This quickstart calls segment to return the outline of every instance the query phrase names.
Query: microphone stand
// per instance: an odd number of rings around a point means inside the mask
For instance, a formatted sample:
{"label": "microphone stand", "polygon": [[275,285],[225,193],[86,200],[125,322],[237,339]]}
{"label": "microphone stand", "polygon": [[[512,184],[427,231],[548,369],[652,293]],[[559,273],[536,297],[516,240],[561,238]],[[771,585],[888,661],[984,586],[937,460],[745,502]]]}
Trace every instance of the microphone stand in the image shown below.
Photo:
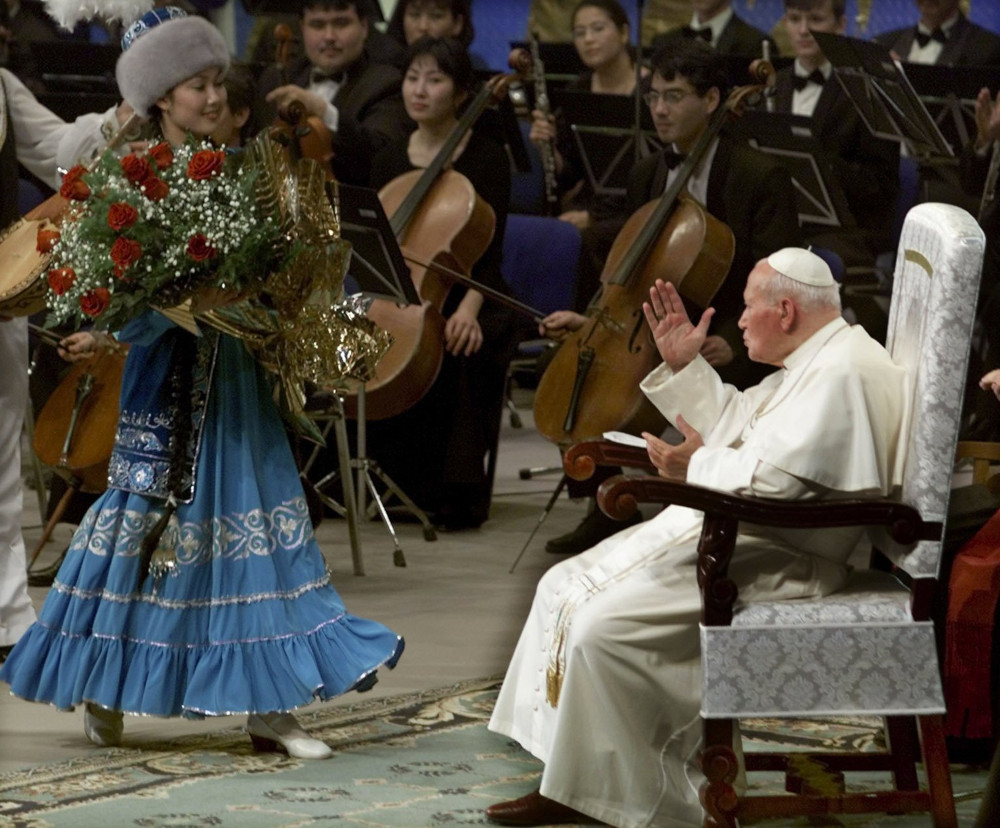
{"label": "microphone stand", "polygon": [[642,107],[643,103],[641,83],[642,77],[642,63],[643,59],[642,38],[643,10],[644,0],[637,0],[637,20],[635,70],[635,84],[633,92],[634,106],[634,159],[636,164],[643,159],[642,145]]}

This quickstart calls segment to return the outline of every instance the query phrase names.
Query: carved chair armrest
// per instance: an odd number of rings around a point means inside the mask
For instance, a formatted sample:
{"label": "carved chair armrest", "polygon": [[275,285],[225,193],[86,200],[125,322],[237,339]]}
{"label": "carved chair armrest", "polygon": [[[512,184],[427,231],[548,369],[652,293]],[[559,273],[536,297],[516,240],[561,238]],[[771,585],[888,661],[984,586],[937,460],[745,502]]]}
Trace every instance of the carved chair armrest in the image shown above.
{"label": "carved chair armrest", "polygon": [[563,460],[564,470],[568,476],[576,480],[586,480],[592,477],[598,466],[619,466],[646,470],[651,473],[655,473],[656,469],[651,463],[646,449],[607,440],[595,440],[577,443],[567,448]]}
{"label": "carved chair armrest", "polygon": [[709,625],[728,625],[732,619],[732,610],[737,594],[736,586],[728,577],[728,567],[735,545],[740,521],[767,527],[812,528],[855,526],[881,526],[897,543],[910,544],[920,540],[939,540],[942,533],[942,523],[923,520],[915,508],[907,504],[889,500],[783,501],[738,495],[657,477],[631,477],[620,475],[603,482],[598,493],[598,502],[603,511],[615,520],[625,520],[636,511],[640,502],[684,506],[704,512],[705,518],[698,546],[698,582],[702,592],[702,622]]}

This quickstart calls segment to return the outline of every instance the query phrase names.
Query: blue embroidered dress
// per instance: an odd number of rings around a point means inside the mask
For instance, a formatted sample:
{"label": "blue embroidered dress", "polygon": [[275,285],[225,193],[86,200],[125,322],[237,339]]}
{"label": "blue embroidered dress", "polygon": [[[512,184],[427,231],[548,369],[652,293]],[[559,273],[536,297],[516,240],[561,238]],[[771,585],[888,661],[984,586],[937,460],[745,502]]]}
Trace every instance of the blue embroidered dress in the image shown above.
{"label": "blue embroidered dress", "polygon": [[[350,615],[331,584],[312,529],[293,457],[263,372],[238,339],[209,332],[197,340],[153,311],[129,323],[120,338],[131,343],[124,373],[120,417],[109,474],[110,487],[93,505],[75,535],[38,619],[14,648],[0,672],[15,695],[67,709],[86,701],[132,714],[196,716],[283,711],[373,685],[378,666],[394,666],[403,648],[402,639],[383,625]],[[141,541],[163,513],[172,436],[180,419],[190,417],[185,486],[178,507],[174,573],[139,582]],[[170,377],[177,364],[193,360],[190,402],[178,408]]]}

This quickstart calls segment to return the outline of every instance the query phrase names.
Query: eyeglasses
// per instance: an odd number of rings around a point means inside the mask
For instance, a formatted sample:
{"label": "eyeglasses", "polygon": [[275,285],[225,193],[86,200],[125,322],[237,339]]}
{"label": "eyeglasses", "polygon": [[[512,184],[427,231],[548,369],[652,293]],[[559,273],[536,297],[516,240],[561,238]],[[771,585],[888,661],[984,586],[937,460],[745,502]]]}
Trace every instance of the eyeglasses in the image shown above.
{"label": "eyeglasses", "polygon": [[643,99],[650,108],[655,108],[658,102],[662,102],[666,106],[674,106],[678,104],[686,98],[697,93],[692,90],[669,89],[661,92],[654,90],[649,91],[643,94]]}

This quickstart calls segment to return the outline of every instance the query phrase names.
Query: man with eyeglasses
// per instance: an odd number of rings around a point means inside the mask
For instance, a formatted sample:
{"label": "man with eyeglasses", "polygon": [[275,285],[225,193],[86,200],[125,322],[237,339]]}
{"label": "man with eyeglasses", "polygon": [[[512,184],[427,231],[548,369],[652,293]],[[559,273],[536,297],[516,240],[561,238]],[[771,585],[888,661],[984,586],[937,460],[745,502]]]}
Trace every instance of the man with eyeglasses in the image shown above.
{"label": "man with eyeglasses", "polygon": [[[711,142],[687,183],[686,192],[705,207],[710,214],[731,227],[735,242],[734,258],[728,276],[712,302],[716,312],[702,354],[726,382],[742,389],[759,381],[770,369],[749,359],[737,324],[742,308],[742,292],[753,263],[777,248],[802,245],[795,196],[789,173],[779,163],[728,136],[725,130]],[[578,296],[594,296],[599,288],[602,265],[617,232],[629,216],[646,203],[661,196],[680,173],[680,159],[692,151],[719,107],[725,105],[726,73],[724,60],[701,40],[689,40],[654,54],[650,87],[645,96],[659,140],[666,149],[639,162],[630,173],[624,212],[598,220],[585,233],[577,286]],[[618,471],[610,467],[584,484],[576,484],[569,490],[570,497],[591,497],[589,510],[580,525],[569,533],[549,540],[545,550],[555,554],[574,554],[585,550],[622,528],[594,507],[593,496],[600,481]],[[541,332],[556,339],[584,324],[586,318],[575,310],[555,311],[542,322]]]}

